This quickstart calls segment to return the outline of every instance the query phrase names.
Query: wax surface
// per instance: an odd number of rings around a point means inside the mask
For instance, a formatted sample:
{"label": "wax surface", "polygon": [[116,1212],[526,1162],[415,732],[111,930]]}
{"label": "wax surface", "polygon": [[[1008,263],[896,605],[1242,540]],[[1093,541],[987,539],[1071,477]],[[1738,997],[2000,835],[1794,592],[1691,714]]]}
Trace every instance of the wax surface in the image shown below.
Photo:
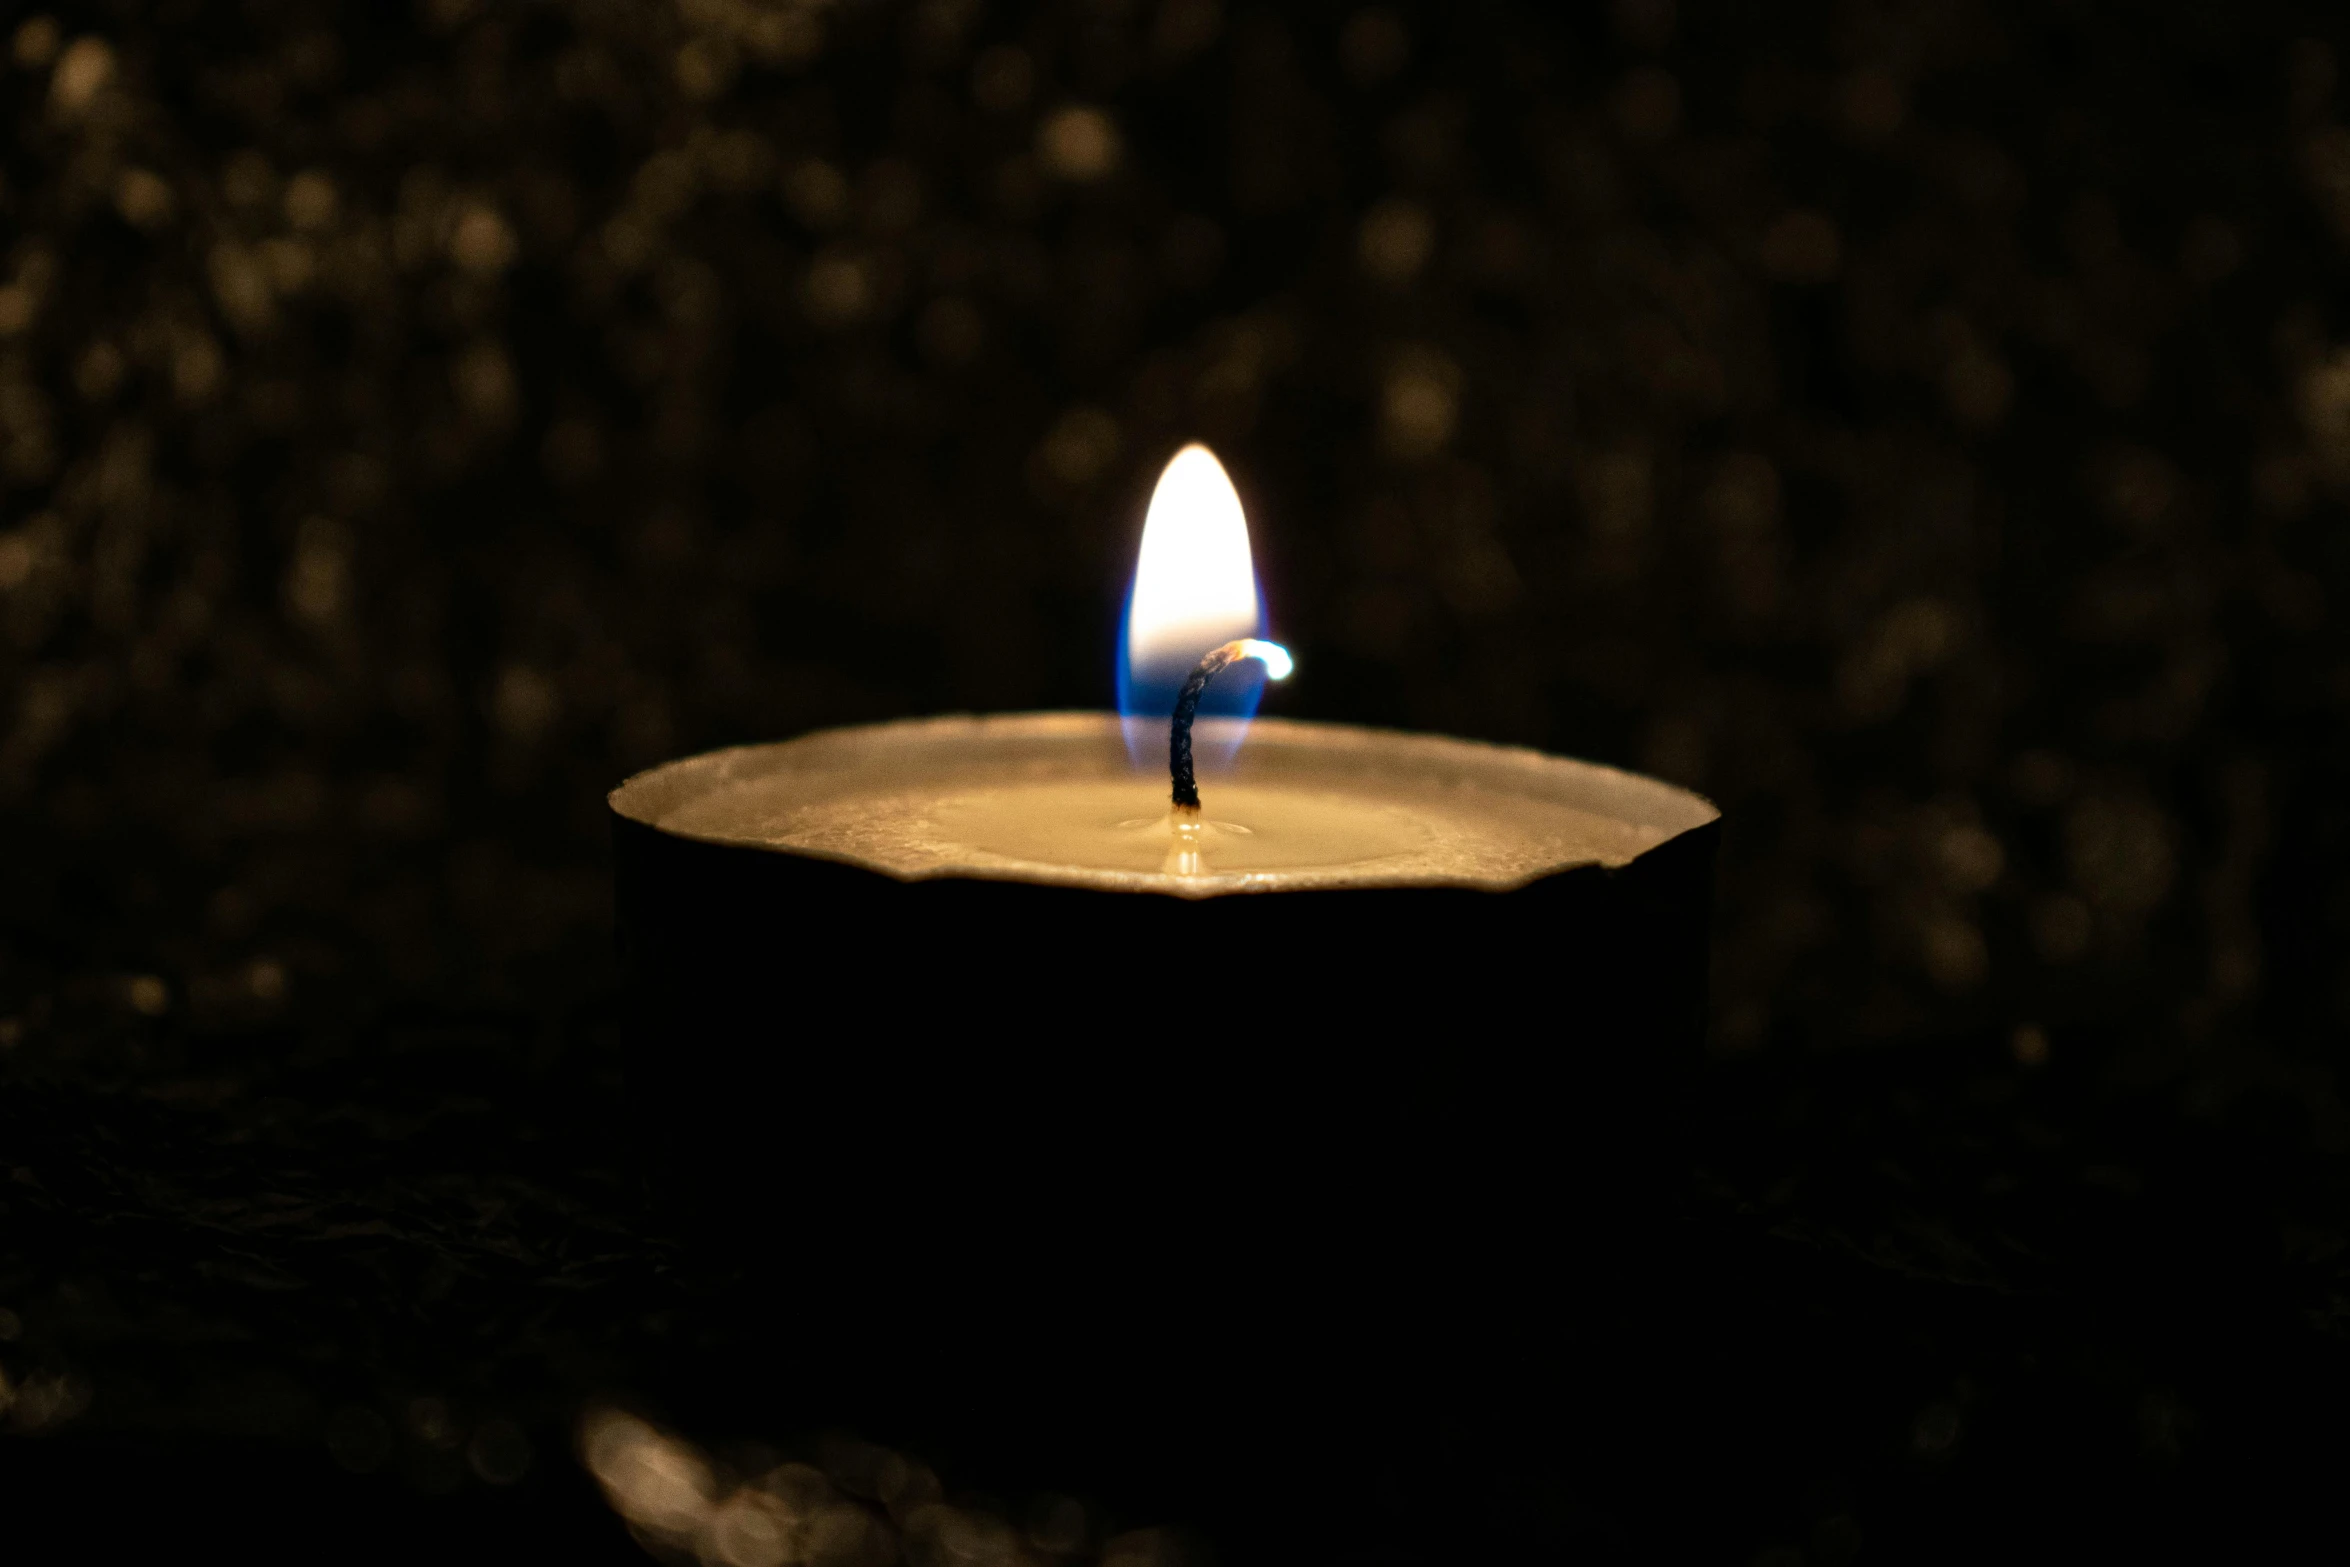
{"label": "wax surface", "polygon": [[1191,874],[1232,874],[1374,865],[1423,850],[1449,825],[1404,805],[1340,793],[1236,784],[1218,791],[1217,812],[1177,824],[1142,785],[1068,781],[983,790],[942,800],[923,812],[927,831],[943,854],[977,854],[1033,863],[1063,862],[1103,870],[1184,872],[1166,864],[1171,853],[1193,852],[1201,863]]}
{"label": "wax surface", "polygon": [[837,732],[686,760],[635,778],[613,796],[622,813],[679,836],[836,858],[907,879],[954,876],[1018,879],[1193,897],[1288,888],[1448,885],[1504,890],[1576,864],[1620,865],[1715,815],[1704,801],[1663,784],[1566,759],[1439,738],[1261,720],[1251,730],[1234,773],[1201,778],[1204,810],[1195,830],[1171,821],[1166,778],[1131,767],[1115,717],[1061,714],[934,720]]}

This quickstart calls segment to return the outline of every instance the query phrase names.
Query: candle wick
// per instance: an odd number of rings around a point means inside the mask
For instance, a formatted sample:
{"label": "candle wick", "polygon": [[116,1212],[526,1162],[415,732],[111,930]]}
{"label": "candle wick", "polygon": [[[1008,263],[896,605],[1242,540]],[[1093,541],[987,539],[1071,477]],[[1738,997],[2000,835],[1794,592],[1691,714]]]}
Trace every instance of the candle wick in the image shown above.
{"label": "candle wick", "polygon": [[1197,705],[1209,682],[1226,667],[1242,658],[1256,658],[1266,664],[1270,679],[1284,678],[1292,665],[1288,653],[1276,644],[1253,639],[1239,639],[1208,651],[1185,681],[1174,708],[1170,733],[1170,760],[1173,806],[1178,818],[1197,815],[1201,807],[1194,769],[1192,734]]}

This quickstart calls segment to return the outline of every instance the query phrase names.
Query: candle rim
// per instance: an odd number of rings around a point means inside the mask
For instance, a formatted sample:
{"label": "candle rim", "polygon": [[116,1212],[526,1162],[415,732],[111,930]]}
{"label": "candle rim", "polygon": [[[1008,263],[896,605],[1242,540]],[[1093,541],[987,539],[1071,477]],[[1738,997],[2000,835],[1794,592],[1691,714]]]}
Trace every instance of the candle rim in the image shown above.
{"label": "candle rim", "polygon": [[[940,865],[903,870],[859,856],[738,836],[682,830],[663,820],[718,790],[749,785],[802,763],[812,779],[876,776],[884,750],[953,743],[1084,744],[1124,758],[1120,715],[1080,711],[997,714],[946,714],[816,730],[785,740],[728,747],[671,760],[632,775],[608,793],[607,803],[617,819],[664,836],[719,846],[830,860],[903,881],[998,880],[1106,891],[1163,893],[1189,899],[1253,892],[1436,886],[1505,893],[1585,865],[1617,868],[1719,820],[1719,808],[1696,792],[1619,768],[1528,748],[1425,733],[1281,718],[1252,720],[1245,773],[1279,769],[1267,759],[1317,756],[1333,768],[1352,756],[1365,778],[1469,773],[1475,780],[1461,784],[1615,820],[1654,835],[1653,841],[1619,859],[1594,858],[1553,864],[1511,878],[1383,876],[1374,872],[1177,877],[1027,862],[1005,866]],[[1552,789],[1501,787],[1547,779]]]}

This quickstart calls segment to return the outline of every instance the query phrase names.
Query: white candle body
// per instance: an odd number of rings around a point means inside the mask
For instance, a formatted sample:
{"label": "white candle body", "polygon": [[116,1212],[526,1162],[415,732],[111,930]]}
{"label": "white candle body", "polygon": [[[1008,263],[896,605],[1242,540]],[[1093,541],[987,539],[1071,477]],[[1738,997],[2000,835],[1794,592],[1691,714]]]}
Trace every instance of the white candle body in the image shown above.
{"label": "white candle body", "polygon": [[1330,887],[1463,886],[1505,891],[1578,864],[1620,865],[1716,815],[1703,799],[1649,779],[1535,752],[1429,737],[1259,719],[1230,774],[1201,780],[1204,811],[1195,845],[1179,844],[1169,822],[1166,777],[1133,768],[1111,715],[1049,714],[937,719],[812,735],[797,741],[694,758],[633,779],[613,796],[623,813],[683,837],[840,859],[908,880],[951,877],[1023,880],[1189,897]]}

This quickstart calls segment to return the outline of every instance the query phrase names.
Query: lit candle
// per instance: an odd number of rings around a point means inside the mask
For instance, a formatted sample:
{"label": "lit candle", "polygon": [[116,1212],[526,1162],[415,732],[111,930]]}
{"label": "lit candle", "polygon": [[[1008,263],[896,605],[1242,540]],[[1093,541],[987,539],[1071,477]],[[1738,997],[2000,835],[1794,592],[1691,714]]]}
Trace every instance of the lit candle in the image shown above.
{"label": "lit candle", "polygon": [[[1266,639],[1242,506],[1219,462],[1196,445],[1170,461],[1149,510],[1119,654],[1122,721],[1090,713],[943,718],[816,734],[791,742],[723,751],[663,766],[627,781],[610,799],[620,822],[684,841],[858,866],[894,881],[983,880],[1197,900],[1236,894],[1344,888],[1470,888],[1506,894],[1573,867],[1620,868],[1716,816],[1702,799],[1652,780],[1531,751],[1317,724],[1250,720],[1262,679],[1290,673],[1288,651]],[[1214,778],[1204,809],[1196,772]],[[1114,903],[1093,917],[1122,917]]]}
{"label": "lit candle", "polygon": [[[1067,1419],[1083,1423],[1086,1376],[1205,1349],[1258,1365],[1314,1322],[1315,1354],[1379,1331],[1439,1278],[1457,1305],[1509,1294],[1502,1275],[1547,1252],[1558,1225],[1607,1222],[1651,1189],[1671,1078],[1699,1044],[1716,811],[1679,788],[1583,761],[1461,740],[1250,716],[1262,677],[1288,664],[1266,629],[1239,501],[1212,454],[1194,446],[1171,462],[1150,510],[1120,650],[1123,712],[942,717],[828,732],[692,757],[638,774],[612,793],[620,923],[636,1008],[629,1069],[666,1177],[739,1243],[823,1283],[800,1303],[836,1338],[931,1346],[928,1375],[954,1382],[1013,1354],[1033,1402],[1041,1366],[1066,1373]],[[1197,702],[1194,777],[1175,709]]]}

